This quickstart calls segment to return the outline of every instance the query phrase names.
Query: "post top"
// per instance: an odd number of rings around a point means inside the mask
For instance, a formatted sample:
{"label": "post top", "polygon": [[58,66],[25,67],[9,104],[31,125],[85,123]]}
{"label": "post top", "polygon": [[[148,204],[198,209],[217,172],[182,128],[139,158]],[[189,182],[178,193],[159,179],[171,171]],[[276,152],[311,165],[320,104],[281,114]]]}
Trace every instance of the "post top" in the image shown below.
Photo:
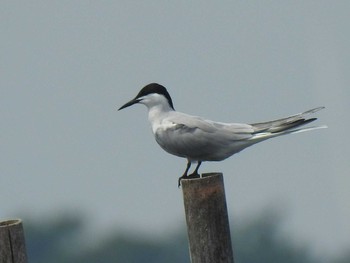
{"label": "post top", "polygon": [[21,224],[22,222],[22,220],[20,219],[10,219],[8,220],[0,221],[0,227],[7,227]]}

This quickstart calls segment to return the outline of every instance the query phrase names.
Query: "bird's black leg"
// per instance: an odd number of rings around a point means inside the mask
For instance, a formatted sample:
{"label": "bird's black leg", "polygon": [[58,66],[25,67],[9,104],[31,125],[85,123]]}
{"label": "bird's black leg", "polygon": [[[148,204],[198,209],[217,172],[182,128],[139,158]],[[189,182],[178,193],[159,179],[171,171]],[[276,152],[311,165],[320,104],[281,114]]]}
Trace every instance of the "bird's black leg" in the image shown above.
{"label": "bird's black leg", "polygon": [[198,161],[198,163],[193,173],[187,176],[187,178],[200,178],[200,176],[198,172],[198,170],[202,162],[200,161]]}
{"label": "bird's black leg", "polygon": [[185,172],[184,173],[180,178],[179,176],[178,183],[178,187],[182,186],[181,185],[181,180],[187,177],[187,174],[191,166],[191,162],[188,160]]}

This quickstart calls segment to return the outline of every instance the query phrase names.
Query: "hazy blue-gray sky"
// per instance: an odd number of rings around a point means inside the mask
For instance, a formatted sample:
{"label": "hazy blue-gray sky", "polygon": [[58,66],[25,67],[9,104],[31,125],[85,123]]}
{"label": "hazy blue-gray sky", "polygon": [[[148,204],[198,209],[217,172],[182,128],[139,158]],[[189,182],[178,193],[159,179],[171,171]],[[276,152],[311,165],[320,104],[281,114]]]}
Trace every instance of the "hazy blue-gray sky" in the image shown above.
{"label": "hazy blue-gray sky", "polygon": [[184,222],[182,193],[177,187],[177,179],[185,168],[185,160],[166,154],[154,141],[147,119],[146,109],[140,105],[118,113],[116,109],[135,95],[148,82],[159,82],[167,87],[178,110],[216,120],[230,122],[256,122],[282,117],[324,104],[328,108],[318,114],[318,124],[327,124],[329,129],[280,138],[260,144],[220,163],[203,163],[201,172],[219,171],[224,172],[228,206],[231,217],[247,217],[270,206],[278,206],[286,215],[285,231],[295,240],[311,241],[315,250],[333,253],[350,246],[349,138],[350,58],[350,1],[223,1],[219,3],[210,1],[175,1],[171,3],[163,1],[3,1],[0,5],[0,114],[1,118],[0,151],[0,168],[1,218],[46,215],[56,217],[66,210],[81,211],[88,216],[92,227],[96,230],[109,231],[111,226],[160,235],[179,229]]}

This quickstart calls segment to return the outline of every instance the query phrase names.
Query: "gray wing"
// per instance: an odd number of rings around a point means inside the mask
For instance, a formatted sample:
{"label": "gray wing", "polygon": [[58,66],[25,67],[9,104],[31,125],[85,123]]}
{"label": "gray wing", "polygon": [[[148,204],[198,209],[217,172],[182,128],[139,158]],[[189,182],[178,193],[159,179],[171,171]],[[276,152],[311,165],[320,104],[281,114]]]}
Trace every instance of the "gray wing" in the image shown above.
{"label": "gray wing", "polygon": [[286,134],[301,132],[326,127],[324,126],[295,129],[298,127],[316,120],[316,118],[306,118],[307,115],[314,113],[325,107],[320,107],[284,118],[272,121],[251,124],[229,123],[216,122],[176,112],[176,114],[169,115],[167,119],[168,124],[166,129],[160,129],[155,132],[155,136],[157,141],[163,149],[170,153],[181,157],[185,157],[191,160],[214,161],[222,160],[254,144],[270,138]]}
{"label": "gray wing", "polygon": [[254,130],[252,126],[247,124],[234,124],[215,122],[197,117],[184,114],[178,112],[167,118],[167,121],[170,125],[166,129],[158,130],[156,132],[156,139],[162,148],[172,154],[194,160],[221,160],[226,158],[234,152],[241,150],[238,142],[237,147],[237,151],[233,148],[228,146],[240,141],[245,141],[251,137]]}
{"label": "gray wing", "polygon": [[204,119],[200,117],[194,116],[189,115],[181,113],[177,113],[167,119],[176,125],[175,126],[180,127],[178,128],[189,130],[196,130],[202,133],[214,133],[217,135],[219,134],[227,139],[231,138],[233,140],[239,140],[248,138],[251,134],[255,132],[254,128],[251,124],[234,123],[230,123],[216,122],[209,120]]}

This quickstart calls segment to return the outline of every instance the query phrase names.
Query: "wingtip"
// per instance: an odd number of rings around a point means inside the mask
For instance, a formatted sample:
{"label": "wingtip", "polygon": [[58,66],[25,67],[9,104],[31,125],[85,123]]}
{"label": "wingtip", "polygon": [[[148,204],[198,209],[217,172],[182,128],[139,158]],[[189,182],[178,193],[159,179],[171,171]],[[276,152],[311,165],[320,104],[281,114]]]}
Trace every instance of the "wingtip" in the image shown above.
{"label": "wingtip", "polygon": [[319,111],[326,108],[324,107],[326,106],[319,106],[321,107],[317,107],[310,110],[305,113],[314,113]]}
{"label": "wingtip", "polygon": [[325,106],[322,106],[318,107],[308,110],[304,112],[300,113],[300,115],[304,116],[306,115],[315,113],[323,109],[325,109]]}
{"label": "wingtip", "polygon": [[327,108],[325,106],[321,106],[314,109],[316,110],[317,111]]}

